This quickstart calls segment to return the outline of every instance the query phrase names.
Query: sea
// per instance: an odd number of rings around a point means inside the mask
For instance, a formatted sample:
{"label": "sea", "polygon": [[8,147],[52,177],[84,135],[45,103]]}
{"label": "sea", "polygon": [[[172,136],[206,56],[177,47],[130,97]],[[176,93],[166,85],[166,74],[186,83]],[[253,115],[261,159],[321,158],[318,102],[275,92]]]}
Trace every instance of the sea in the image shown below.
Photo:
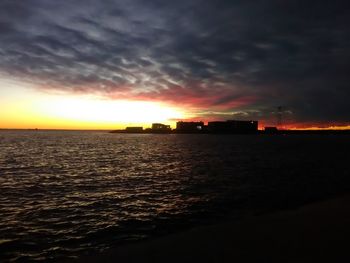
{"label": "sea", "polygon": [[2,130],[0,134],[0,262],[59,262],[99,253],[118,246],[181,231],[201,225],[213,224],[227,220],[239,220],[246,217],[286,209],[294,209],[304,204],[345,194],[350,192],[350,135],[241,135],[179,134],[112,134],[102,131],[29,131]]}

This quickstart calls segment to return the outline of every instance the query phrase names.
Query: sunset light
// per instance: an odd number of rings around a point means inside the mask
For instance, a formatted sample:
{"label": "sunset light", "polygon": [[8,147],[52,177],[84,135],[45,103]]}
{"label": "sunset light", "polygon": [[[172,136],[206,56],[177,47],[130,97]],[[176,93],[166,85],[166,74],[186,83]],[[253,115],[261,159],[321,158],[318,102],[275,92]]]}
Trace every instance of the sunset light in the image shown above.
{"label": "sunset light", "polygon": [[118,125],[141,124],[148,124],[154,122],[159,122],[172,123],[176,119],[183,118],[184,114],[179,110],[159,103],[138,101],[116,100],[106,100],[93,98],[69,97],[57,96],[59,97],[54,97],[47,101],[42,102],[39,106],[41,111],[46,111],[46,113],[54,118],[69,121],[88,122],[100,124],[111,125],[120,124]]}
{"label": "sunset light", "polygon": [[191,0],[166,1],[152,0],[86,0],[0,0],[0,262],[129,262],[155,263],[172,262],[350,262],[348,249],[350,188],[350,87],[350,1],[239,1],[221,0],[213,1]]}
{"label": "sunset light", "polygon": [[154,122],[162,122],[171,125],[173,128],[177,119],[183,119],[186,115],[184,111],[178,108],[158,102],[153,102],[126,100],[109,100],[111,99],[95,96],[80,96],[72,94],[64,94],[46,93],[35,90],[30,87],[22,87],[19,83],[13,82],[6,82],[5,84],[12,87],[17,86],[13,89],[8,89],[8,92],[2,91],[0,100],[2,107],[2,114],[0,116],[0,128],[28,128],[59,129],[107,129],[122,128],[129,125],[139,125],[147,127]]}

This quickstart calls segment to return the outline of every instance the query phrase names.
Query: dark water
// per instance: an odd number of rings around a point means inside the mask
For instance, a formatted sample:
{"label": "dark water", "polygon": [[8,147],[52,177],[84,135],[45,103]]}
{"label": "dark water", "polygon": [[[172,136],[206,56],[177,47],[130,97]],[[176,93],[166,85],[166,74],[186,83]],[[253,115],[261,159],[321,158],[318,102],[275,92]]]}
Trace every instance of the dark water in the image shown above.
{"label": "dark water", "polygon": [[146,135],[109,134],[102,132],[2,131],[0,135],[0,261],[59,260],[104,250],[122,243],[169,232],[230,217],[239,217],[273,210],[289,208],[314,200],[330,197],[350,190],[350,169],[349,162],[350,136],[312,135],[273,136],[253,135]]}

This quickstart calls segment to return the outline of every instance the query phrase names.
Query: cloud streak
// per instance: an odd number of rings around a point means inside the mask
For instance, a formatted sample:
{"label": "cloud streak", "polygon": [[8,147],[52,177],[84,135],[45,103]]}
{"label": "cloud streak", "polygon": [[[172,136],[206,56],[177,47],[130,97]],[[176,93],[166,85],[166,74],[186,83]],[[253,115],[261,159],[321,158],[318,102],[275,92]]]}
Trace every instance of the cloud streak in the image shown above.
{"label": "cloud streak", "polygon": [[119,0],[91,1],[2,0],[0,4],[0,72],[35,83],[42,89],[79,93],[97,93],[112,99],[128,98],[126,99],[162,101],[198,109],[198,114],[217,110],[224,114],[244,112],[240,117],[270,119],[275,107],[281,105],[287,109],[294,122],[339,123],[349,123],[349,79],[347,70],[350,66],[349,4],[344,0],[333,3],[327,1],[309,2],[292,0],[280,1],[203,1],[199,0],[174,2],[153,0],[147,1],[135,0],[127,1]]}

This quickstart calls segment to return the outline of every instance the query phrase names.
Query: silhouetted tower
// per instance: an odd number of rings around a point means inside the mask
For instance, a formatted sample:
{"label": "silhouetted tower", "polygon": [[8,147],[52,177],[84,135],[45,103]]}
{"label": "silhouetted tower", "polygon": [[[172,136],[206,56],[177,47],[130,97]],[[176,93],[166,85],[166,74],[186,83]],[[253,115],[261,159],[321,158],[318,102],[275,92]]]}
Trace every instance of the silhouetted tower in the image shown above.
{"label": "silhouetted tower", "polygon": [[278,106],[277,109],[277,127],[280,128],[282,127],[283,121],[282,114],[283,116],[283,108],[282,106]]}

